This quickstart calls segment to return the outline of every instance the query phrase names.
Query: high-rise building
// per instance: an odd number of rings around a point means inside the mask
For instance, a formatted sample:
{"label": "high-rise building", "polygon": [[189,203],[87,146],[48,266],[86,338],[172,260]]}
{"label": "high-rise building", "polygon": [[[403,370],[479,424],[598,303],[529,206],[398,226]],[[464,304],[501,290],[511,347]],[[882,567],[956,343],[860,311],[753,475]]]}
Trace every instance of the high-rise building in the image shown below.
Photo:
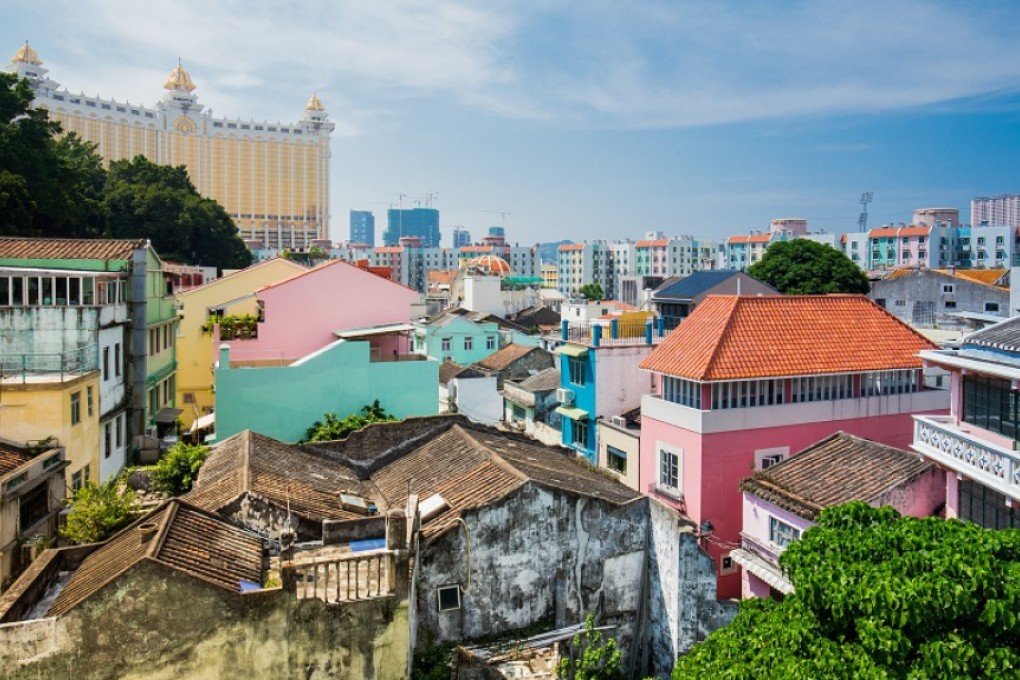
{"label": "high-rise building", "polygon": [[375,220],[372,211],[350,210],[350,240],[352,243],[365,244],[371,246],[375,246]]}
{"label": "high-rise building", "polygon": [[457,249],[466,246],[471,245],[471,236],[469,231],[462,227],[458,227],[453,230],[453,248]]}
{"label": "high-rise building", "polygon": [[971,200],[971,224],[977,226],[1013,226],[1020,225],[1020,194],[1005,194],[992,197],[978,197]]}
{"label": "high-rise building", "polygon": [[418,208],[409,209],[389,209],[387,213],[387,229],[383,238],[385,246],[397,246],[402,237],[414,236],[422,238],[422,246],[428,248],[439,247],[440,240],[439,217],[439,210],[432,208]]}
{"label": "high-rise building", "polygon": [[98,152],[107,163],[141,154],[157,164],[184,165],[199,193],[219,202],[231,216],[243,238],[260,241],[267,248],[306,248],[311,240],[329,237],[329,139],[334,126],[318,96],[312,94],[298,123],[285,124],[213,117],[197,100],[196,87],[189,73],[178,63],[163,86],[166,92],[155,108],[73,93],[49,78],[37,53],[26,43],[17,52],[7,70],[29,80],[35,94],[34,106],[47,109],[52,120],[59,122],[65,132],[73,132],[98,146]]}

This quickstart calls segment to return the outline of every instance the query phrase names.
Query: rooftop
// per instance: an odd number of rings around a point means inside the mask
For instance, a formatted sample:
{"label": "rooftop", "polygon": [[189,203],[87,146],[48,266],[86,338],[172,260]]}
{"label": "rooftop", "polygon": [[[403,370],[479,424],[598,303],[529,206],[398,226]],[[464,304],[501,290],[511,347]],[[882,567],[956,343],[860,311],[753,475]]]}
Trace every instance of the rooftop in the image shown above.
{"label": "rooftop", "polygon": [[530,392],[549,391],[559,388],[561,384],[561,374],[559,369],[555,368],[547,368],[521,381],[514,383],[521,388]]}
{"label": "rooftop", "polygon": [[717,285],[738,274],[736,270],[703,270],[691,274],[685,277],[670,278],[652,292],[653,299],[692,299],[706,292]]}
{"label": "rooftop", "polygon": [[145,240],[115,239],[67,239],[43,238],[0,237],[0,259],[49,260],[108,260],[125,261],[130,260],[134,251],[139,248],[145,248],[149,243]]}
{"label": "rooftop", "polygon": [[521,345],[511,343],[482,360],[478,361],[475,365],[483,369],[494,371],[498,371],[505,370],[517,361],[533,351],[544,351],[537,347]]}
{"label": "rooftop", "polygon": [[982,329],[964,337],[961,341],[963,345],[967,345],[1011,352],[1020,353],[1020,317],[1013,317]]}
{"label": "rooftop", "polygon": [[920,368],[922,364],[916,353],[922,350],[935,349],[936,345],[864,296],[852,295],[748,297],[711,295],[640,364],[641,368],[691,380],[712,381]]}
{"label": "rooftop", "polygon": [[3,475],[20,467],[31,460],[37,455],[27,448],[18,446],[12,443],[6,441],[0,440],[0,475]]}
{"label": "rooftop", "polygon": [[874,501],[889,491],[914,480],[935,467],[933,463],[923,460],[916,454],[841,432],[837,432],[777,465],[746,478],[741,484],[742,490],[810,521],[816,521],[821,510],[855,500]]}

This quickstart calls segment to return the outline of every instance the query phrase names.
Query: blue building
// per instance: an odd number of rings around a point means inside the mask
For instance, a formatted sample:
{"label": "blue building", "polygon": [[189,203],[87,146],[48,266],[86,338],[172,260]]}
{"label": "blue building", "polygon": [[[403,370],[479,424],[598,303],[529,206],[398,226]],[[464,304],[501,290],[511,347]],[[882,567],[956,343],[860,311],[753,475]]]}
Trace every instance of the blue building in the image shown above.
{"label": "blue building", "polygon": [[374,247],[375,243],[375,220],[372,211],[350,210],[350,239],[352,243],[366,244]]}
{"label": "blue building", "polygon": [[456,227],[453,232],[453,248],[457,249],[466,246],[471,245],[471,236],[469,231],[462,227]]}
{"label": "blue building", "polygon": [[440,247],[439,210],[431,208],[415,208],[413,209],[389,209],[387,213],[388,226],[383,238],[384,245],[389,246],[399,245],[399,238],[407,236],[414,236],[422,238],[422,246],[428,248]]}

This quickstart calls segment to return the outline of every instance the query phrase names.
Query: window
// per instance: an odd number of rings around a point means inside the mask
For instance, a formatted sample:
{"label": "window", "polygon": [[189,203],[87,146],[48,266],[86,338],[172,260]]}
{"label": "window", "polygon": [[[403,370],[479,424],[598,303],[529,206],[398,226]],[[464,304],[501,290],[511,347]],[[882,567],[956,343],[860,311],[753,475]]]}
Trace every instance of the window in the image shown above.
{"label": "window", "polygon": [[902,299],[898,299],[894,301],[894,305],[897,307],[902,307],[906,305],[906,300]]}
{"label": "window", "polygon": [[102,381],[108,380],[109,376],[109,347],[104,347],[103,350]]}
{"label": "window", "polygon": [[452,585],[437,588],[437,598],[438,612],[457,610],[461,608],[460,593],[460,589],[459,585]]}
{"label": "window", "polygon": [[886,395],[912,393],[918,391],[919,375],[919,370],[893,370],[891,371],[883,371],[869,372],[862,374],[861,396],[866,397]]}
{"label": "window", "polygon": [[943,284],[942,289],[943,294],[953,294],[955,291],[954,284]]}
{"label": "window", "polygon": [[113,421],[106,423],[104,427],[104,457],[109,458],[112,452],[113,432]]}
{"label": "window", "polygon": [[487,336],[486,341],[486,350],[496,350],[496,338],[493,336]]}
{"label": "window", "polygon": [[91,417],[93,414],[94,403],[93,394],[93,387],[88,385],[86,389],[87,399],[87,415]]}
{"label": "window", "polygon": [[659,485],[672,489],[679,490],[681,485],[681,453],[661,446],[659,451],[660,465]]}
{"label": "window", "polygon": [[995,302],[984,302],[984,309],[985,313],[997,313],[1000,311],[999,307],[999,303]]}
{"label": "window", "polygon": [[473,348],[473,338],[469,337],[464,337],[464,351],[471,351]]}
{"label": "window", "polygon": [[662,397],[664,400],[697,409],[701,409],[701,384],[696,382],[681,379],[669,376],[662,376]]}
{"label": "window", "polygon": [[569,380],[571,384],[585,386],[585,362],[583,358],[577,357],[568,357]]}
{"label": "window", "polygon": [[799,540],[801,532],[793,526],[781,521],[774,517],[770,517],[770,533],[769,537],[771,542],[780,548],[784,548],[794,541]]}
{"label": "window", "polygon": [[848,374],[841,375],[800,377],[791,379],[791,400],[796,403],[854,398],[853,383],[853,376]]}
{"label": "window", "polygon": [[947,309],[956,309],[957,307],[956,301],[948,300],[944,302],[944,308]]}
{"label": "window", "polygon": [[624,476],[627,471],[627,453],[613,446],[607,446],[606,464],[608,468]]}
{"label": "window", "polygon": [[979,376],[963,376],[963,421],[1016,440],[1020,431],[1020,415],[1018,415],[1018,392],[1012,389],[1009,381]]}
{"label": "window", "polygon": [[441,351],[445,352],[449,352],[451,349],[451,338],[447,337],[441,339]]}
{"label": "window", "polygon": [[712,409],[742,408],[780,404],[784,403],[784,381],[780,379],[768,379],[769,380],[721,382],[712,384]]}
{"label": "window", "polygon": [[72,474],[72,491],[75,492],[82,488],[82,475],[80,470]]}
{"label": "window", "polygon": [[124,436],[124,428],[126,420],[126,416],[122,415],[117,418],[115,432],[115,436],[116,446],[118,449],[122,447]]}
{"label": "window", "polygon": [[959,484],[959,519],[972,522],[988,529],[1005,529],[1009,528],[1020,529],[1020,507],[1007,505],[1007,497],[979,483],[968,480],[961,480]]}
{"label": "window", "polygon": [[789,447],[777,447],[775,448],[762,449],[755,451],[755,470],[760,471],[765,470],[785,460],[789,455]]}
{"label": "window", "polygon": [[114,371],[115,375],[119,377],[121,374],[121,347],[120,343],[116,343],[114,347]]}
{"label": "window", "polygon": [[71,394],[70,398],[71,416],[71,425],[74,426],[80,422],[80,391]]}
{"label": "window", "polygon": [[590,449],[589,448],[588,425],[586,421],[580,420],[571,420],[571,425],[572,443],[574,447],[586,450]]}

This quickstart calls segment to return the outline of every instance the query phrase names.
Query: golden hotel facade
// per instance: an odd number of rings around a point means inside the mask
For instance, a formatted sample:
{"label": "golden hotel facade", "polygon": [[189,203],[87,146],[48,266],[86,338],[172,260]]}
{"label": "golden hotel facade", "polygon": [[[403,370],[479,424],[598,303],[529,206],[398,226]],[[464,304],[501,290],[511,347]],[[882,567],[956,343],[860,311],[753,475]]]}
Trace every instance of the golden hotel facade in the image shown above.
{"label": "golden hotel facade", "polygon": [[7,70],[29,80],[35,93],[34,106],[48,109],[51,119],[60,122],[64,129],[98,145],[98,151],[107,163],[141,154],[159,164],[184,165],[200,194],[217,200],[232,217],[242,237],[268,248],[307,249],[312,239],[329,239],[329,175],[330,135],[335,127],[318,97],[312,94],[298,123],[286,124],[213,117],[198,101],[193,80],[180,64],[171,72],[164,86],[166,92],[155,108],[72,93],[49,78],[36,51],[26,42],[17,52]]}

